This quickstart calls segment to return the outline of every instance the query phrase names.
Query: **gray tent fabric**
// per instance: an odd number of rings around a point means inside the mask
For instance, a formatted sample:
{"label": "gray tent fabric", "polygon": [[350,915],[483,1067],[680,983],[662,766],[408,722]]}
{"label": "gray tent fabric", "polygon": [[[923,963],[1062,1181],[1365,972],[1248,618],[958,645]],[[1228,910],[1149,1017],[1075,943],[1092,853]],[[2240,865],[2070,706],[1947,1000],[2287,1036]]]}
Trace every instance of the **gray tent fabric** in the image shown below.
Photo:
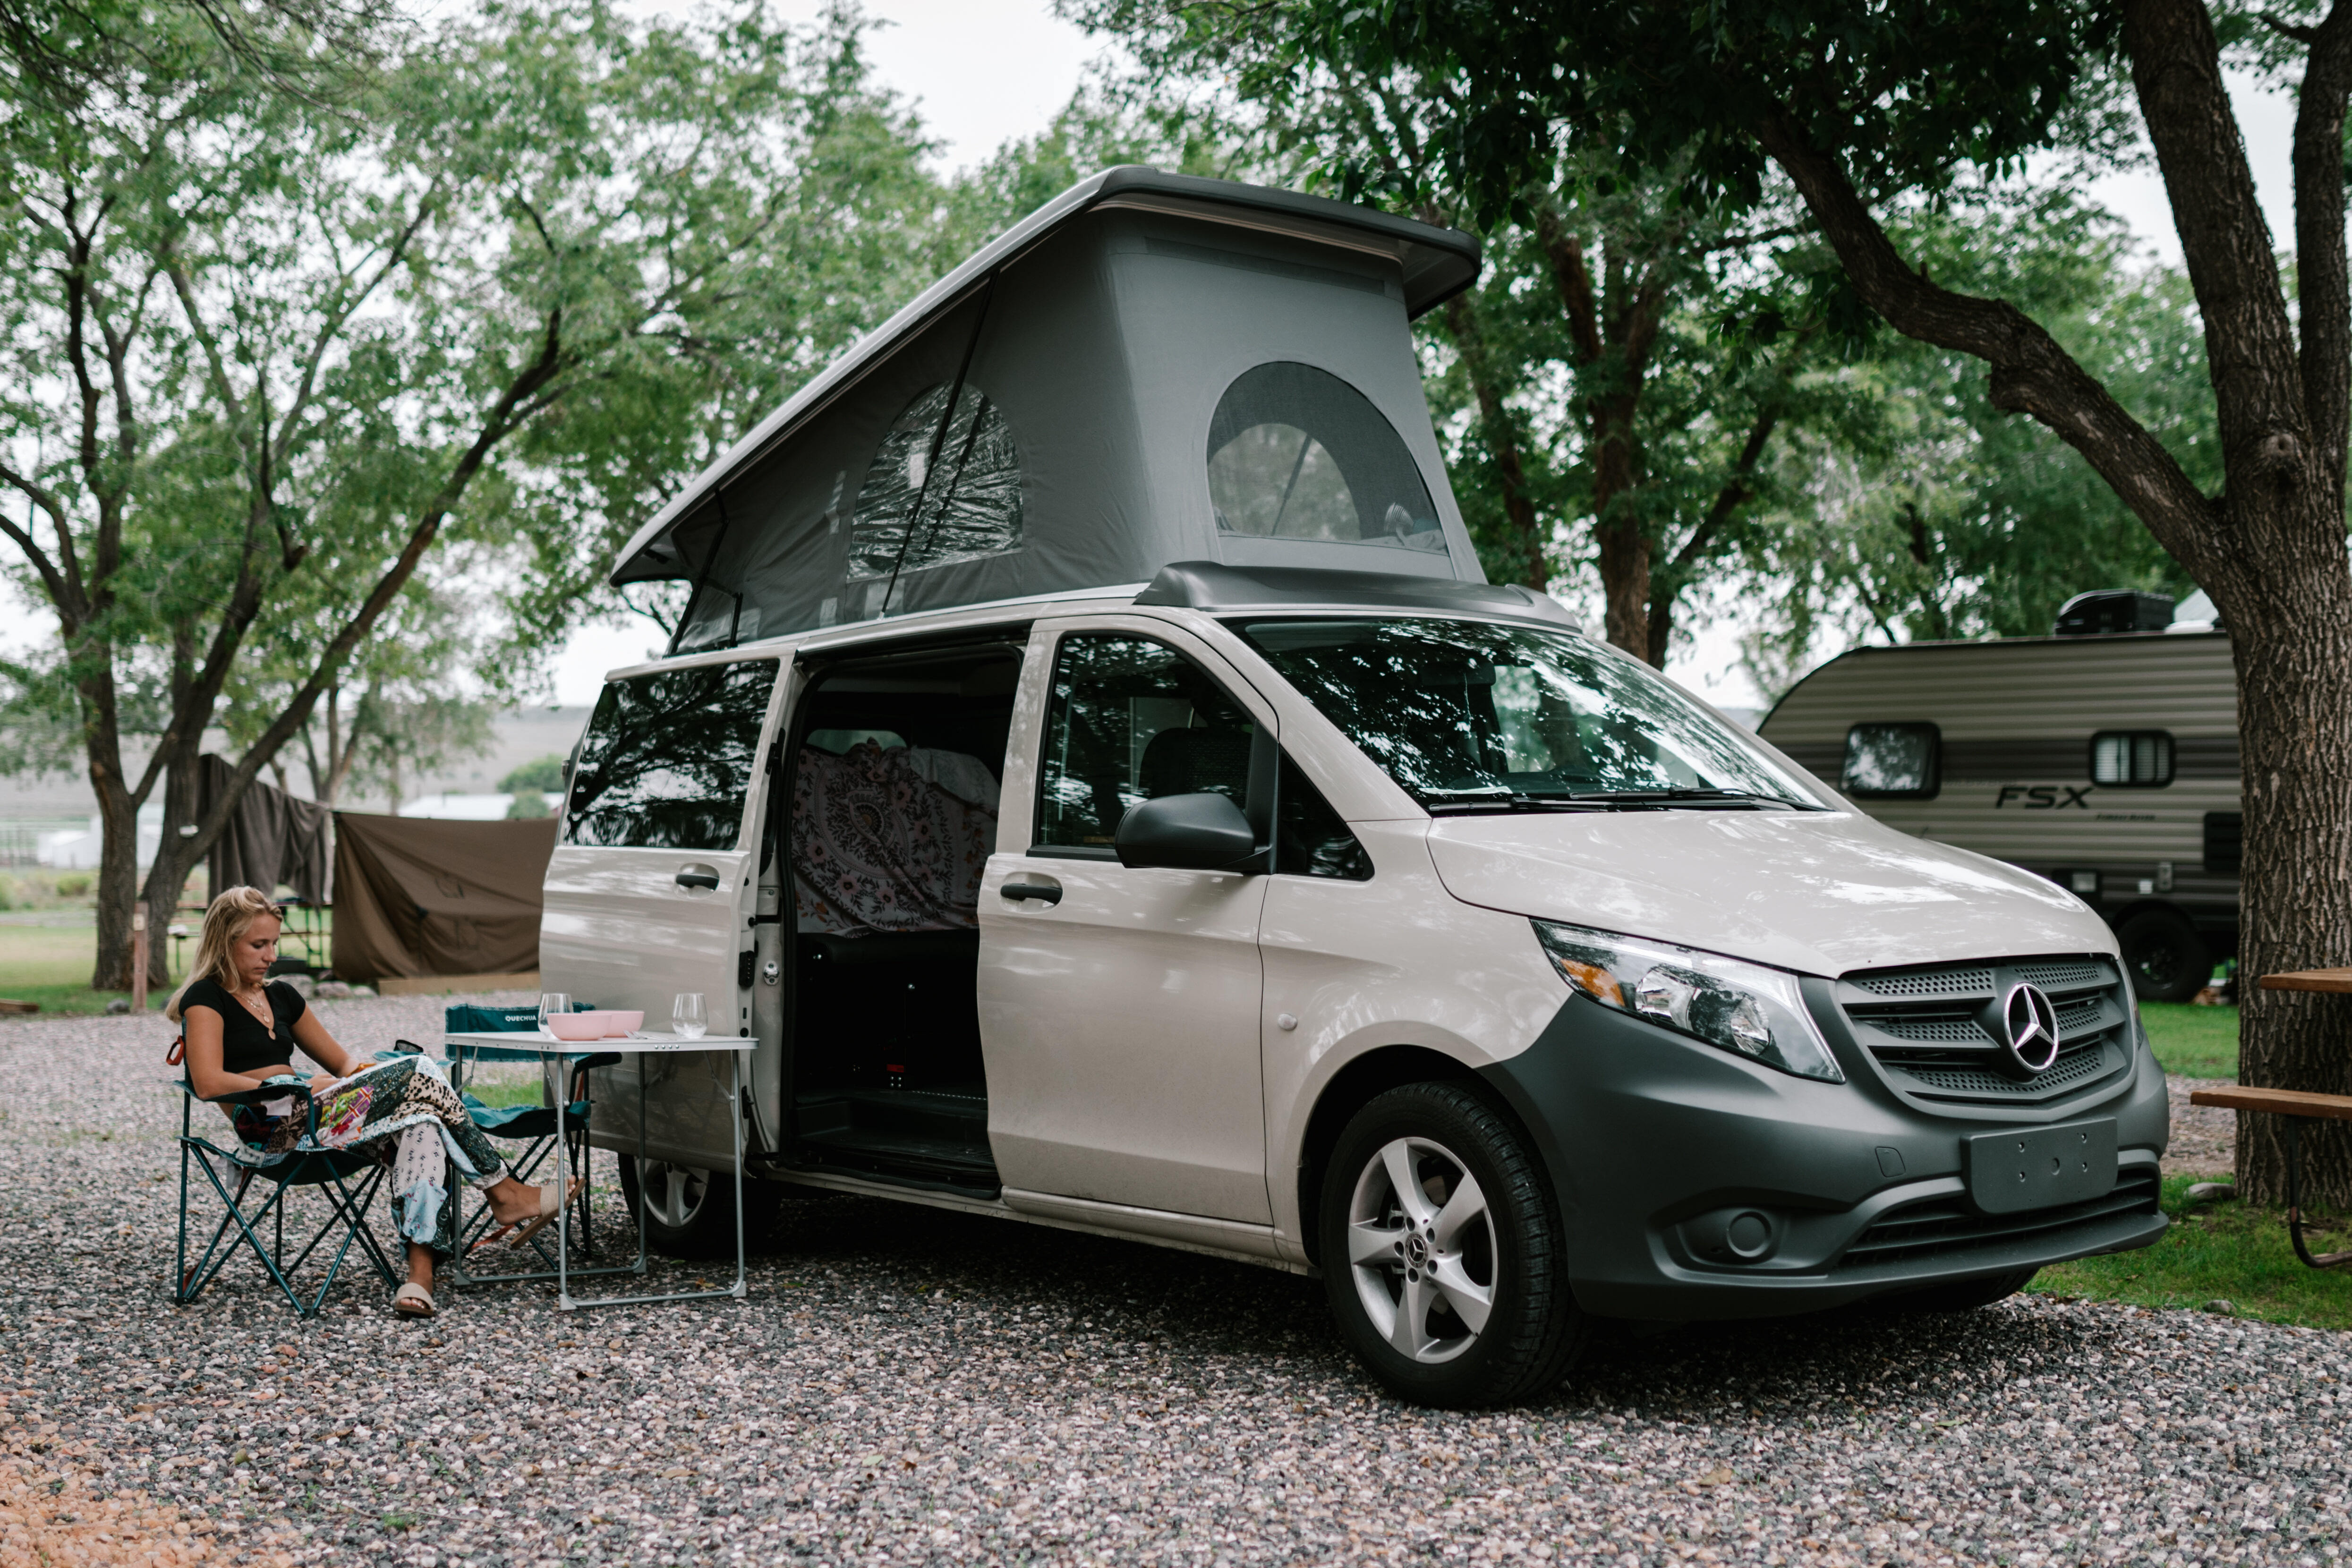
{"label": "gray tent fabric", "polygon": [[340,979],[373,982],[384,978],[520,973],[537,970],[543,878],[555,845],[558,819],[473,821],[336,813],[336,888],[331,966]]}
{"label": "gray tent fabric", "polygon": [[[332,871],[330,808],[318,803],[299,799],[257,779],[247,787],[206,859],[209,886],[214,892],[243,884],[271,893],[282,882],[296,899],[317,905],[332,901]],[[205,754],[199,759],[198,814],[207,813],[226,790],[233,769],[217,754]]]}
{"label": "gray tent fabric", "polygon": [[[854,350],[701,478],[631,542],[613,581],[682,579],[697,585],[675,649],[719,647],[889,615],[1150,580],[1162,564],[1186,560],[1485,579],[1451,493],[1422,388],[1410,316],[1475,278],[1478,248],[1471,237],[1315,198],[1137,170],[1112,170],[1056,200]],[[1225,491],[1258,487],[1234,505]]]}

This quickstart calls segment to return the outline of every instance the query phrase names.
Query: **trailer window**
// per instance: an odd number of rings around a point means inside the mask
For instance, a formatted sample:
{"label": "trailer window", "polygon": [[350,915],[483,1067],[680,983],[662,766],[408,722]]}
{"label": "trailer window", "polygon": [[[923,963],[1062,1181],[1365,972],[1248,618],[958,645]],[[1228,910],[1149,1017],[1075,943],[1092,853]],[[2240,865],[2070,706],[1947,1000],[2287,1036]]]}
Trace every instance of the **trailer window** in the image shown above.
{"label": "trailer window", "polygon": [[1860,798],[1931,798],[1939,789],[1940,736],[1938,727],[1930,723],[1871,723],[1854,725],[1848,731],[1842,778],[1843,792]]}
{"label": "trailer window", "polygon": [[2173,740],[2168,731],[2106,731],[2094,735],[2091,745],[2091,777],[2095,784],[2115,787],[2162,787],[2173,780]]}

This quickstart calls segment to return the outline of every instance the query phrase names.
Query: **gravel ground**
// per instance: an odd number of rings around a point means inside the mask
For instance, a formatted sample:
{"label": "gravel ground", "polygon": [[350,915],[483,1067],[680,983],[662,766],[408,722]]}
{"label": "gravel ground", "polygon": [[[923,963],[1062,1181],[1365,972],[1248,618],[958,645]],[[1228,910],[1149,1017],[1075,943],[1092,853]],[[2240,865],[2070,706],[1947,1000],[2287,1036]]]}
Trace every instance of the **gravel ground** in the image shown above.
{"label": "gravel ground", "polygon": [[[379,1286],[356,1279],[315,1324],[299,1325],[244,1263],[191,1309],[169,1305],[173,1106],[152,1023],[100,1019],[0,1025],[0,1242],[10,1266],[0,1289],[0,1448],[60,1497],[186,1522],[226,1561],[380,1562],[467,1568],[548,1563],[1099,1562],[1204,1564],[1349,1561],[1815,1563],[2336,1562],[2347,1537],[2352,1338],[2204,1315],[2031,1298],[1958,1318],[1843,1317],[1607,1336],[1557,1395],[1533,1407],[1468,1415],[1417,1411],[1380,1397],[1339,1351],[1311,1281],[1172,1252],[854,1199],[788,1203],[746,1302],[561,1315],[534,1286],[455,1292],[431,1324],[393,1321]],[[357,1045],[429,1028],[436,1003],[331,1003],[331,1026]]]}
{"label": "gravel ground", "polygon": [[2191,1091],[2208,1085],[2208,1081],[2168,1077],[2170,1104],[2171,1137],[2162,1163],[2165,1174],[2191,1173],[2215,1175],[2227,1179],[2234,1173],[2234,1150],[2237,1112],[2189,1103]]}

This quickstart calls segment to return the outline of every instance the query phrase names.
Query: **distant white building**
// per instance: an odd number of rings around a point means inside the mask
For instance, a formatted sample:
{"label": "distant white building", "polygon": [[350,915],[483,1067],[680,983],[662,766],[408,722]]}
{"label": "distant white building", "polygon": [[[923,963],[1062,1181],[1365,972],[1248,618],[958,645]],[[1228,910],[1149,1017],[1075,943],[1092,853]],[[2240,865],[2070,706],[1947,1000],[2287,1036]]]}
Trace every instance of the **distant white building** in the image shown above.
{"label": "distant white building", "polygon": [[[407,817],[471,820],[494,820],[506,818],[515,796],[509,794],[463,794],[450,793],[426,796],[402,804],[397,815]],[[542,795],[550,816],[561,809],[562,798],[560,795]]]}
{"label": "distant white building", "polygon": [[[86,831],[68,830],[41,834],[35,855],[39,865],[60,869],[95,869],[100,863],[102,842],[102,821],[99,816],[91,816]],[[142,868],[152,864],[160,843],[163,811],[161,803],[150,803],[137,813],[137,863]]]}

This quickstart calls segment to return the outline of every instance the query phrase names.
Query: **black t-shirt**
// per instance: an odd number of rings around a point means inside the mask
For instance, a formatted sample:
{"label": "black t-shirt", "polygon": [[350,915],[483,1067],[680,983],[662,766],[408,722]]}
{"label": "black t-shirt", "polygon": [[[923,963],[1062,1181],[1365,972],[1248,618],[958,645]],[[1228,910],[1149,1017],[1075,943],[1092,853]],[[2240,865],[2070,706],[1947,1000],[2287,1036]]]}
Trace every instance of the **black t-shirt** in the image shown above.
{"label": "black t-shirt", "polygon": [[267,984],[264,994],[275,1020],[275,1031],[266,1030],[253,1012],[208,976],[193,982],[180,997],[183,1016],[189,1007],[203,1006],[215,1011],[223,1020],[223,1070],[235,1074],[251,1074],[263,1068],[290,1064],[295,1048],[292,1028],[307,1009],[301,994],[282,981]]}

